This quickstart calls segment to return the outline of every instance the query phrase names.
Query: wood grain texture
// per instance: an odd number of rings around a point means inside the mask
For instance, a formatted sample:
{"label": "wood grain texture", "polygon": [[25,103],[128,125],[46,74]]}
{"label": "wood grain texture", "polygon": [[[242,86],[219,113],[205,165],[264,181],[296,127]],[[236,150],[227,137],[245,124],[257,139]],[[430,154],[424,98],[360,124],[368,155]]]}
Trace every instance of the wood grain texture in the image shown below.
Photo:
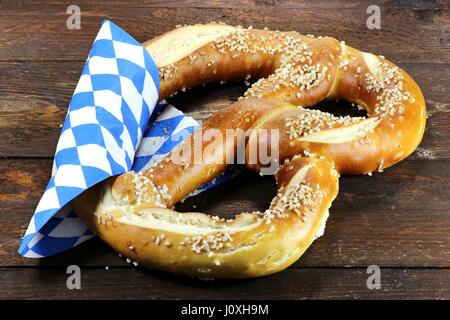
{"label": "wood grain texture", "polygon": [[422,299],[426,298],[443,299],[450,299],[450,269],[411,269],[407,268],[389,269],[381,269],[381,290],[368,290],[366,284],[368,275],[365,268],[318,268],[290,269],[269,277],[248,280],[202,281],[139,268],[132,270],[125,268],[94,269],[88,268],[81,269],[81,290],[68,290],[66,286],[67,275],[65,268],[50,268],[45,270],[33,268],[14,268],[0,269],[0,282],[3,288],[0,292],[0,299],[10,299],[14,298],[27,299],[149,299],[264,299],[401,299],[407,297],[411,299]]}
{"label": "wood grain texture", "polygon": [[[224,0],[198,0],[108,1],[96,2],[85,0],[76,1],[82,12],[80,30],[68,30],[66,9],[74,1],[52,0],[22,1],[0,0],[0,298],[68,298],[227,299],[283,299],[377,298],[450,299],[450,100],[447,93],[450,82],[450,10],[448,1],[422,1],[408,0],[388,1]],[[216,21],[282,30],[295,30],[305,34],[334,36],[359,49],[383,55],[408,71],[421,87],[427,103],[428,119],[424,140],[417,151],[406,160],[378,175],[341,177],[339,196],[333,204],[325,235],[317,241],[298,262],[285,271],[269,277],[253,280],[204,282],[130,266],[100,240],[94,239],[60,255],[41,260],[25,259],[17,254],[19,243],[50,175],[53,154],[67,107],[89,49],[103,18],[111,19],[141,42],[172,29],[175,25]],[[243,210],[265,209],[275,192],[274,180],[246,172],[217,188],[190,199],[177,207],[182,211],[192,209],[229,217]],[[224,86],[214,85],[194,89],[170,101],[195,119],[202,120],[236,100],[246,89],[241,83],[231,83]],[[66,266],[76,264],[82,267],[82,291],[71,291],[66,288]],[[368,290],[366,267],[373,264],[382,266],[382,290]],[[372,4],[381,6],[382,30],[366,29],[367,7]],[[339,102],[329,102],[317,107],[341,114],[350,106]]]}
{"label": "wood grain texture", "polygon": [[[320,1],[312,5],[310,1],[282,1],[270,6],[265,2],[244,3],[219,1],[219,6],[192,3],[186,6],[181,3],[176,6],[167,7],[160,1],[154,5],[137,2],[123,4],[115,2],[105,3],[82,1],[78,3],[82,11],[81,30],[67,30],[66,25],[66,9],[71,2],[66,1],[46,3],[42,1],[29,6],[20,2],[8,1],[1,6],[4,14],[0,16],[0,60],[84,60],[101,22],[104,18],[108,18],[126,30],[140,41],[145,41],[173,28],[177,24],[205,23],[212,21],[222,21],[230,24],[253,25],[257,27],[267,27],[274,30],[295,30],[305,34],[326,35],[336,37],[361,50],[385,55],[398,63],[416,62],[429,63],[450,63],[450,56],[446,54],[449,48],[450,30],[448,5],[446,1],[436,1],[432,4],[413,4],[413,1],[406,1],[407,5],[402,5],[401,1],[381,1],[383,27],[379,30],[369,30],[366,26],[367,8],[374,1],[366,0],[343,5],[344,1]],[[17,28],[17,21],[22,21],[27,27]]]}
{"label": "wood grain texture", "polygon": [[[63,123],[69,101],[77,82],[83,62],[79,61],[60,61],[56,62],[41,61],[13,62],[0,62],[0,115],[0,140],[9,142],[0,144],[0,157],[52,157],[60,131],[59,125]],[[448,124],[450,120],[450,105],[448,101],[447,86],[450,81],[449,65],[435,64],[401,64],[420,85],[427,102],[428,119],[426,134],[419,150],[412,158],[450,159],[450,138],[448,134]],[[222,109],[242,95],[246,88],[242,83],[233,83],[223,86],[217,85],[211,85],[205,88],[201,87],[178,95],[170,101],[189,115],[198,120],[204,120],[216,111]],[[343,104],[333,103],[328,104],[334,111],[349,108]]]}
{"label": "wood grain texture", "polygon": [[[450,169],[447,161],[437,161],[417,160],[402,162],[396,166],[373,176],[350,176],[341,178],[339,195],[333,204],[325,235],[317,241],[296,264],[296,266],[321,267],[359,267],[374,264],[385,266],[438,267],[450,267],[450,202],[448,198],[450,191]],[[21,265],[36,266],[63,266],[73,263],[85,266],[122,266],[126,264],[114,253],[99,241],[93,240],[66,253],[48,259],[38,260],[21,258],[16,252],[21,237],[50,175],[51,161],[46,159],[36,159],[20,160],[0,160],[0,172],[3,172],[0,183],[0,267]],[[177,206],[180,211],[196,210],[229,218],[242,211],[265,210],[276,191],[275,183],[271,177],[261,178],[257,175],[249,172],[244,173],[223,185],[186,200],[183,204]]]}

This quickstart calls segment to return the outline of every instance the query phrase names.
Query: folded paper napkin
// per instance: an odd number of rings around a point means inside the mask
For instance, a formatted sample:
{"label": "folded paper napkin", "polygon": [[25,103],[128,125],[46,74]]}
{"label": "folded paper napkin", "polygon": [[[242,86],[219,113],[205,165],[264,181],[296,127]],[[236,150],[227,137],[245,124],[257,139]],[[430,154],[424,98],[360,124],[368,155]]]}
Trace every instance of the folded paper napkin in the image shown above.
{"label": "folded paper napkin", "polygon": [[[89,239],[94,236],[71,209],[69,202],[84,191],[107,178],[133,170],[137,171],[144,170],[166,155],[197,128],[198,124],[193,118],[186,116],[179,110],[165,102],[157,104],[159,88],[159,72],[149,54],[142,45],[112,22],[105,19],[94,42],[69,105],[69,109],[65,119],[56,149],[51,178],[30,222],[18,252],[25,257],[36,258],[50,256],[69,249]],[[212,183],[208,183],[197,190],[195,194],[227,180],[233,173],[227,172]]]}

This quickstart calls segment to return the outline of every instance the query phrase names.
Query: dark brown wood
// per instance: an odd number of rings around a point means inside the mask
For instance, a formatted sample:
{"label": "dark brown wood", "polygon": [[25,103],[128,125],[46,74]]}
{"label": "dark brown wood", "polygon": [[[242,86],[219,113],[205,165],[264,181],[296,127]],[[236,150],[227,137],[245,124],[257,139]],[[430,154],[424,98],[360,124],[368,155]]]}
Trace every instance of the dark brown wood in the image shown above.
{"label": "dark brown wood", "polygon": [[[415,62],[430,63],[450,63],[450,57],[447,53],[449,48],[449,13],[446,1],[437,1],[432,4],[423,4],[406,1],[407,5],[398,4],[394,1],[386,1],[382,3],[382,30],[369,30],[366,26],[366,8],[374,2],[370,0],[358,1],[343,5],[344,1],[322,1],[312,4],[308,1],[281,1],[272,6],[265,2],[241,3],[234,1],[219,1],[219,7],[214,7],[206,1],[200,1],[201,5],[192,2],[185,7],[182,3],[167,8],[161,0],[154,5],[138,1],[124,4],[119,2],[103,3],[84,1],[77,2],[82,10],[82,25],[80,30],[67,30],[66,25],[66,8],[72,2],[66,1],[47,3],[42,1],[28,7],[18,2],[11,1],[4,4],[0,18],[0,60],[84,60],[101,22],[104,18],[108,18],[124,28],[140,41],[144,41],[171,29],[178,24],[188,24],[213,21],[222,21],[232,24],[251,25],[282,30],[295,30],[305,34],[326,35],[336,37],[362,50],[384,55],[399,63]],[[17,28],[17,21],[21,21],[24,27]]]}
{"label": "dark brown wood", "polygon": [[[66,9],[73,1],[11,1],[0,1],[0,298],[83,298],[167,298],[243,299],[366,298],[417,298],[450,299],[450,100],[448,96],[450,81],[450,9],[447,1],[335,1],[251,0],[125,1],[76,1],[82,12],[80,30],[68,30]],[[142,42],[171,29],[178,24],[215,21],[322,35],[334,36],[359,49],[384,55],[408,71],[423,89],[429,116],[425,136],[420,148],[406,160],[378,175],[341,177],[339,195],[333,204],[325,235],[313,244],[301,260],[285,271],[269,277],[253,280],[204,282],[130,266],[97,238],[57,256],[38,260],[22,258],[16,252],[25,229],[50,176],[52,157],[69,101],[89,49],[103,18],[109,18]],[[265,209],[275,191],[274,180],[246,172],[217,188],[190,199],[177,207],[181,210],[191,210],[194,204],[197,210],[228,217],[244,210]],[[242,84],[232,83],[224,86],[215,85],[194,89],[170,101],[200,121],[238,98],[246,90]],[[66,266],[76,264],[82,267],[82,290],[72,291],[66,288]],[[382,266],[382,290],[368,290],[366,267],[373,264]],[[368,30],[366,8],[372,4],[380,5],[382,15],[382,30]],[[338,113],[349,106],[342,103],[329,102],[318,107]]]}
{"label": "dark brown wood", "polygon": [[95,269],[81,268],[81,290],[68,290],[66,284],[67,279],[66,268],[14,268],[0,269],[0,281],[3,290],[0,291],[0,299],[10,298],[31,299],[145,299],[262,299],[405,299],[422,299],[426,298],[443,299],[450,299],[450,269],[407,268],[381,269],[381,289],[369,290],[366,285],[367,277],[366,268],[310,268],[292,269],[264,278],[245,280],[203,281],[180,276],[175,276],[152,270],[146,270],[139,267],[134,269],[128,268],[101,268]]}
{"label": "dark brown wood", "polygon": [[[0,144],[0,157],[52,157],[60,131],[59,125],[63,123],[69,101],[77,82],[83,62],[79,61],[59,61],[55,62],[41,61],[27,61],[25,62],[0,62],[0,115],[0,140],[9,142]],[[450,159],[450,137],[447,133],[450,119],[450,107],[448,100],[447,85],[450,81],[449,64],[435,64],[409,63],[400,65],[410,73],[421,86],[427,103],[429,117],[426,134],[419,151],[414,154],[412,158],[441,159]],[[238,83],[224,85],[213,85],[206,88],[201,87],[180,95],[170,101],[198,120],[203,120],[216,111],[224,108],[244,93],[245,85]],[[339,104],[335,109],[341,108],[345,110],[346,106]]]}
{"label": "dark brown wood", "polygon": [[[450,191],[450,168],[447,161],[414,160],[403,162],[394,167],[373,176],[349,176],[341,178],[339,195],[333,204],[325,235],[312,246],[296,265],[312,267],[357,267],[377,264],[382,266],[439,267],[450,267],[450,202],[448,198]],[[16,252],[23,232],[46,184],[50,173],[51,161],[46,159],[35,159],[21,160],[16,159],[0,161],[1,182],[0,191],[2,205],[0,212],[0,267],[21,265],[36,266],[63,266],[73,263],[85,266],[123,266],[124,262],[106,246],[94,240],[63,254],[44,260],[23,259]],[[231,217],[242,211],[264,210],[277,190],[271,177],[261,178],[256,174],[244,171],[241,175],[221,186],[187,200],[177,208],[182,211],[196,210],[225,217]]]}

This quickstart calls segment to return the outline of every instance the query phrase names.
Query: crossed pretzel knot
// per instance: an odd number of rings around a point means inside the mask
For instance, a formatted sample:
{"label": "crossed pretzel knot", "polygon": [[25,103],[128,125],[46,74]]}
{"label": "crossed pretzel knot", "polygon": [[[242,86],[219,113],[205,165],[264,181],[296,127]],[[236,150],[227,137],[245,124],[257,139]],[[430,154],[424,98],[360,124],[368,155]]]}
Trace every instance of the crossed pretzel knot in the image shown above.
{"label": "crossed pretzel knot", "polygon": [[[420,142],[424,132],[426,115],[425,102],[419,87],[407,73],[382,57],[359,51],[333,38],[305,36],[292,32],[262,30],[213,23],[180,27],[145,43],[160,72],[160,100],[193,86],[216,81],[239,80],[256,80],[239,100],[209,118],[202,126],[203,131],[212,128],[224,133],[228,129],[250,130],[250,136],[242,141],[233,138],[215,146],[209,162],[196,163],[192,161],[192,154],[181,163],[174,161],[170,156],[144,172],[124,174],[84,193],[72,203],[81,218],[111,247],[130,259],[146,266],[203,278],[241,278],[267,275],[284,269],[297,260],[315,239],[323,233],[330,205],[338,192],[338,174],[368,174],[388,168],[411,154]],[[261,129],[278,129],[280,167],[275,174],[278,190],[268,209],[263,212],[240,213],[235,219],[226,220],[196,212],[180,213],[173,210],[174,205],[200,186],[224,172],[228,165],[224,159],[232,151],[244,146],[247,167],[258,172],[264,167],[259,158],[251,164],[249,149],[253,144],[272,144],[270,136],[257,135]],[[347,100],[367,110],[368,117],[338,117],[326,112],[308,109],[319,102],[332,99]],[[182,148],[195,145],[193,139],[187,139],[171,153],[179,153]],[[202,141],[201,150],[211,147],[211,141]]]}

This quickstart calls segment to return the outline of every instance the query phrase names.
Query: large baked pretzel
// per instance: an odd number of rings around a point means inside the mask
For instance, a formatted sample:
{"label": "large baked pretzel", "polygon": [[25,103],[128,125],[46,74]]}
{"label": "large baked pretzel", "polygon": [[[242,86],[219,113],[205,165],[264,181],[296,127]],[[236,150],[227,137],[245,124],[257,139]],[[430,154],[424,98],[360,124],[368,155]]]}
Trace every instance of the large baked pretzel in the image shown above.
{"label": "large baked pretzel", "polygon": [[[337,194],[339,173],[352,174],[370,174],[376,170],[380,171],[400,161],[412,153],[420,142],[424,131],[426,110],[423,96],[418,86],[407,73],[382,57],[356,50],[333,38],[306,36],[293,32],[260,30],[213,23],[181,27],[145,43],[160,72],[160,100],[192,86],[215,81],[258,79],[239,100],[204,123],[203,128],[252,130],[246,146],[256,143],[255,132],[262,128],[280,129],[280,160],[283,164],[275,175],[279,191],[265,212],[242,213],[229,221],[199,213],[178,213],[170,208],[201,185],[213,179],[226,169],[225,160],[214,163],[176,163],[169,157],[143,173],[127,173],[86,192],[72,203],[81,218],[108,244],[127,258],[147,266],[173,272],[208,278],[241,278],[267,275],[284,269],[297,260],[324,228],[330,205]],[[368,117],[337,117],[325,112],[305,108],[326,99],[344,99],[367,109]],[[237,147],[237,140],[232,139],[216,149],[215,160],[224,160],[226,153]],[[251,169],[260,170],[261,164],[247,164]],[[189,138],[177,150],[193,142]],[[203,148],[212,142],[203,142]]]}

